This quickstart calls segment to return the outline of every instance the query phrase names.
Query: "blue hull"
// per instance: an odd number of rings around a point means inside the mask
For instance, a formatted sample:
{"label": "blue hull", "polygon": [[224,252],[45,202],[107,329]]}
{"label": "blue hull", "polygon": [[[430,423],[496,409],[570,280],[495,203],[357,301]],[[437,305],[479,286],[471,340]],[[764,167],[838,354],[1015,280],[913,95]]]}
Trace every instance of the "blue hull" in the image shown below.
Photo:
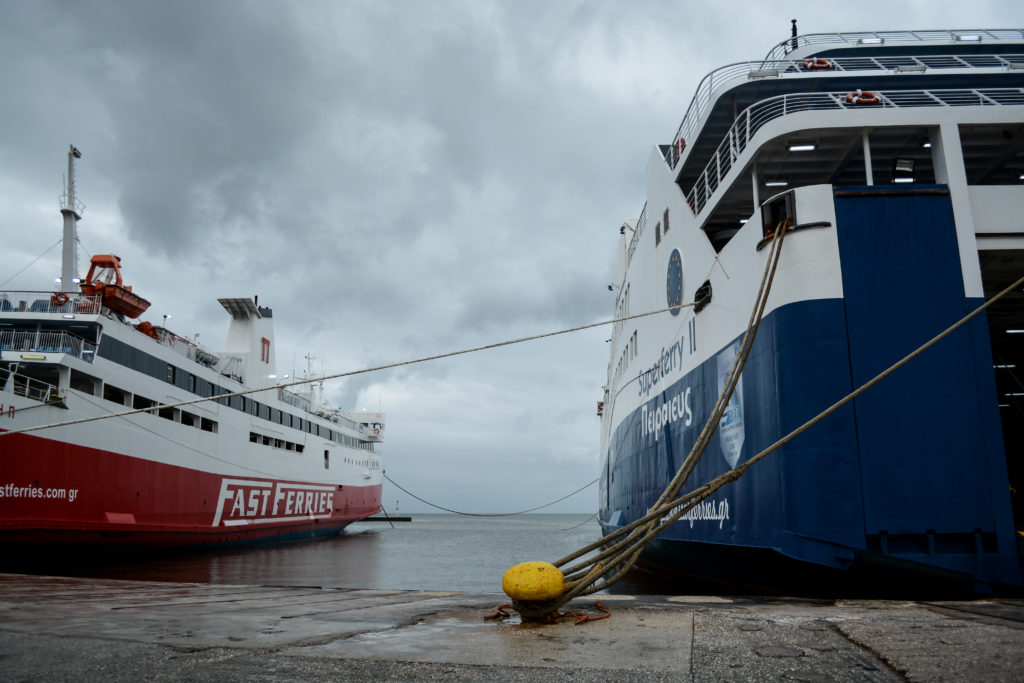
{"label": "blue hull", "polygon": [[[987,320],[981,315],[841,410],[762,461],[666,531],[644,554],[644,563],[660,573],[790,591],[815,582],[853,592],[879,592],[899,577],[986,592],[1024,587],[1015,534]],[[685,490],[691,490],[745,461],[855,389],[982,303],[966,297],[950,200],[940,185],[928,193],[879,193],[877,187],[837,189],[835,201],[844,298],[797,302],[778,308],[764,318],[734,399]],[[602,476],[602,525],[607,533],[638,518],[653,504],[692,447],[717,398],[722,368],[730,365],[735,342],[669,386],[648,383],[649,400],[619,425],[611,439]]]}

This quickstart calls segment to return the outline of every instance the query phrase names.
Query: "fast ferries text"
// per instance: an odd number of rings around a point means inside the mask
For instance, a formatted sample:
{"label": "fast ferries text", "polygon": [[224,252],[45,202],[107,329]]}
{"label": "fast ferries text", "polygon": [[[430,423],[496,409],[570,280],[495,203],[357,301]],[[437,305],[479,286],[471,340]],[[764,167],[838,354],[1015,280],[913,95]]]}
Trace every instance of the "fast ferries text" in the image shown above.
{"label": "fast ferries text", "polygon": [[258,523],[289,521],[330,517],[334,506],[334,487],[330,486],[234,479],[223,479],[213,526],[223,524],[227,526]]}

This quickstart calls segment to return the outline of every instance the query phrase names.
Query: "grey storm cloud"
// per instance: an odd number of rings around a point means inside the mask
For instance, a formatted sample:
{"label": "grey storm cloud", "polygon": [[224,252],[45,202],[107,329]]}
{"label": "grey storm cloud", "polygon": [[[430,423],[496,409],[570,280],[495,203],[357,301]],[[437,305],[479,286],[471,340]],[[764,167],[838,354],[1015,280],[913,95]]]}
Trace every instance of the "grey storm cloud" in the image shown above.
{"label": "grey storm cloud", "polygon": [[[762,57],[798,17],[802,32],[904,28],[959,28],[1022,24],[1024,8],[1019,2],[870,1],[844,6],[790,2],[741,3],[589,0],[360,0],[163,2],[132,0],[0,0],[0,228],[6,253],[1,282],[44,253],[61,234],[56,202],[68,143],[83,149],[78,181],[88,210],[80,226],[83,256],[115,250],[125,259],[126,276],[178,330],[217,349],[228,324],[216,297],[253,295],[274,308],[280,372],[341,372],[487,344],[611,318],[617,226],[643,209],[644,166],[654,145],[671,139],[701,76],[720,65]],[[325,392],[337,406],[386,410],[388,438],[381,450],[389,476],[432,501],[471,511],[524,509],[556,499],[597,477],[599,424],[593,410],[606,378],[607,328],[329,382]],[[9,286],[35,290],[52,281],[51,252]],[[592,489],[555,510],[594,511],[596,494]]]}

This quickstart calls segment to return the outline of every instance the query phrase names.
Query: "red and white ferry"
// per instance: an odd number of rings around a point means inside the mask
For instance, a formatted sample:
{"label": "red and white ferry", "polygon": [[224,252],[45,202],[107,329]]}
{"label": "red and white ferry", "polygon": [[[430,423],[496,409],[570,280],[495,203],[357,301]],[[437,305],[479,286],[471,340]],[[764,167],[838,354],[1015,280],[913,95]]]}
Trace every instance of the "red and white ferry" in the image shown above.
{"label": "red and white ferry", "polygon": [[315,386],[297,394],[277,386],[272,310],[249,298],[218,298],[230,318],[226,347],[217,353],[150,322],[134,322],[150,305],[122,281],[120,258],[112,254],[93,256],[86,279],[77,278],[76,231],[83,210],[74,193],[74,161],[82,155],[72,146],[68,154],[67,190],[60,200],[64,226],[62,275],[58,291],[0,291],[0,538],[4,543],[157,546],[194,546],[331,534],[380,510],[383,468],[374,446],[382,441],[384,415],[377,412],[342,412],[322,404]]}

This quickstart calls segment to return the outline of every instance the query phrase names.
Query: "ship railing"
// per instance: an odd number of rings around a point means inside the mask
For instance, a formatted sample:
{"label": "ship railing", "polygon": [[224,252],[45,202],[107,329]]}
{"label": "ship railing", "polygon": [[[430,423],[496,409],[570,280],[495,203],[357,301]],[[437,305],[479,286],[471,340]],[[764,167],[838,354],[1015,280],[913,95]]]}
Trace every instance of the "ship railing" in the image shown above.
{"label": "ship railing", "polygon": [[55,292],[39,291],[5,291],[0,293],[0,313],[28,313],[99,314],[102,297],[75,293],[66,293],[67,301],[62,301]]}
{"label": "ship railing", "polygon": [[62,399],[58,387],[38,379],[26,376],[0,367],[0,393],[7,392],[41,402],[49,402]]}
{"label": "ship railing", "polygon": [[66,193],[62,193],[59,198],[59,205],[62,210],[69,210],[81,217],[84,213],[85,205],[75,197],[71,196]]}
{"label": "ship railing", "polygon": [[952,29],[946,30],[898,31],[823,33],[801,35],[781,41],[768,52],[765,60],[774,60],[781,59],[799,47],[825,44],[854,46],[886,44],[890,43],[937,42],[959,43],[967,42],[1018,41],[1024,39],[1024,29]]}
{"label": "ship railing", "polygon": [[71,355],[84,361],[92,363],[95,357],[96,344],[84,339],[65,332],[55,331],[23,330],[14,329],[0,331],[0,350],[6,351],[44,353],[61,353]]}
{"label": "ship railing", "polygon": [[699,215],[757,132],[766,124],[783,116],[805,111],[841,110],[852,109],[863,111],[867,108],[887,108],[1024,105],[1024,88],[992,88],[986,89],[913,90],[880,91],[875,93],[879,99],[878,104],[864,105],[849,101],[847,92],[802,93],[782,95],[756,102],[738,115],[728,132],[687,195],[687,200],[694,215]]}
{"label": "ship railing", "polygon": [[278,398],[283,402],[294,407],[304,410],[308,412],[311,410],[311,402],[309,398],[287,390],[283,388],[278,388]]}
{"label": "ship railing", "polygon": [[882,55],[872,56],[827,58],[827,63],[807,64],[807,60],[792,60],[781,57],[735,63],[718,68],[703,77],[666,153],[666,160],[670,168],[675,168],[686,154],[686,143],[691,142],[702,124],[702,119],[711,103],[714,92],[728,82],[738,79],[773,78],[798,75],[868,71],[900,73],[921,73],[929,70],[950,69],[1024,69],[1024,54],[1010,54]]}
{"label": "ship railing", "polygon": [[627,263],[631,261],[632,256],[638,244],[639,239],[646,225],[648,216],[647,211],[647,205],[645,204],[636,225],[628,248],[627,257]]}
{"label": "ship railing", "polygon": [[216,365],[221,359],[215,352],[193,340],[178,336],[165,330],[158,329],[158,340],[162,345],[191,360],[208,367]]}

